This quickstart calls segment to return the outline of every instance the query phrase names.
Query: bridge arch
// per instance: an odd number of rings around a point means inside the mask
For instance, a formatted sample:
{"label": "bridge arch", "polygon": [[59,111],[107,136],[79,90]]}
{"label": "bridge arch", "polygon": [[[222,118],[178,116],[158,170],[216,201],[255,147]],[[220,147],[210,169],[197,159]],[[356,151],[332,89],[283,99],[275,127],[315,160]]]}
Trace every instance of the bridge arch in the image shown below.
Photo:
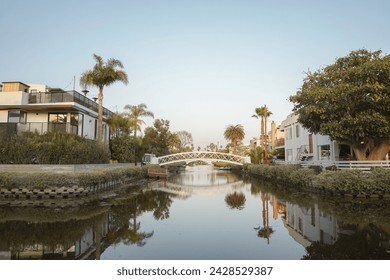
{"label": "bridge arch", "polygon": [[186,164],[194,161],[198,161],[198,160],[210,163],[213,162],[224,162],[237,165],[242,165],[245,163],[250,163],[250,157],[246,157],[225,153],[214,152],[200,151],[193,152],[188,152],[172,154],[156,158],[154,158],[152,163],[162,166],[175,163],[182,162],[186,162]]}

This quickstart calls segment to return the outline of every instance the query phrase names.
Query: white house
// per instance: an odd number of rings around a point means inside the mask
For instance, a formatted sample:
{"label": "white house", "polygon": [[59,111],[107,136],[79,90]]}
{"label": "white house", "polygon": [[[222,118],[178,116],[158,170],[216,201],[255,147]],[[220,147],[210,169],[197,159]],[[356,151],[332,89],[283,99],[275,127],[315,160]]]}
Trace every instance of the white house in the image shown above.
{"label": "white house", "polygon": [[292,113],[284,120],[280,126],[280,130],[284,132],[284,138],[285,159],[287,162],[308,161],[322,162],[329,161],[337,161],[347,159],[352,156],[351,150],[349,146],[345,145],[341,145],[336,142],[331,140],[329,136],[311,133],[298,122],[298,114]]}
{"label": "white house", "polygon": [[[97,132],[98,104],[92,100],[74,90],[67,91],[57,88],[51,88],[44,85],[30,84],[26,84],[19,82],[3,82],[0,93],[0,131],[10,134],[14,133],[31,132],[45,133],[46,132],[56,130],[64,131],[82,136],[88,139],[96,140]],[[114,113],[103,107],[103,142],[108,143],[109,137],[109,128],[107,124],[107,118]]]}

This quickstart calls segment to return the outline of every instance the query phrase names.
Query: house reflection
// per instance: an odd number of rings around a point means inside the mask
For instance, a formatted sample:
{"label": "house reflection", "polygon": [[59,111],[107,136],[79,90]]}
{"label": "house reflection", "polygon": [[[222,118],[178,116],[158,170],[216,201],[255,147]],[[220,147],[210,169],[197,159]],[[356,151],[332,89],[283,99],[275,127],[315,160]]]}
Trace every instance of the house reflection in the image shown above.
{"label": "house reflection", "polygon": [[285,210],[286,208],[286,217],[283,221],[290,234],[294,239],[305,247],[309,246],[313,242],[319,241],[319,242],[327,244],[332,244],[336,241],[338,228],[337,219],[320,211],[317,205],[310,207],[300,207],[294,204],[286,203]]}
{"label": "house reflection", "polygon": [[[156,220],[161,220],[169,218],[169,209],[172,202],[172,195],[161,192],[149,191],[133,195],[117,205],[102,209],[99,205],[93,209],[94,213],[101,213],[90,217],[91,213],[81,208],[80,213],[76,213],[77,219],[71,220],[62,217],[67,221],[56,221],[50,222],[50,219],[58,220],[55,211],[51,210],[53,215],[44,216],[45,222],[39,222],[43,215],[39,216],[40,209],[35,209],[37,218],[29,219],[23,219],[23,213],[16,217],[12,215],[12,220],[0,222],[0,259],[100,259],[101,254],[112,244],[123,243],[127,245],[143,246],[148,238],[153,237],[153,232],[141,232],[141,224],[136,218],[146,212],[151,212]],[[32,217],[25,212],[24,216]],[[46,212],[50,213],[50,209]]]}

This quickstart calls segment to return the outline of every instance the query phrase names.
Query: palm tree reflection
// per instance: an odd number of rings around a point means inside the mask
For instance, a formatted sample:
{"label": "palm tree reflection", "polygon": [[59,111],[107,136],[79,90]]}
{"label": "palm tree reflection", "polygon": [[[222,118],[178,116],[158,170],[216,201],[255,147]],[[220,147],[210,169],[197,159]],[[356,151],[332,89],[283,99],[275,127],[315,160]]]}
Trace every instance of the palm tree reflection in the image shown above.
{"label": "palm tree reflection", "polygon": [[258,226],[260,227],[253,228],[257,231],[258,237],[259,237],[267,239],[267,243],[269,244],[269,240],[271,235],[274,231],[269,225],[269,209],[268,207],[269,197],[268,193],[263,193],[262,191],[261,195],[262,205],[262,213],[263,227]]}
{"label": "palm tree reflection", "polygon": [[230,209],[236,209],[240,210],[244,209],[246,199],[244,194],[243,193],[239,193],[235,192],[234,193],[226,195],[225,200],[226,204],[228,205]]}

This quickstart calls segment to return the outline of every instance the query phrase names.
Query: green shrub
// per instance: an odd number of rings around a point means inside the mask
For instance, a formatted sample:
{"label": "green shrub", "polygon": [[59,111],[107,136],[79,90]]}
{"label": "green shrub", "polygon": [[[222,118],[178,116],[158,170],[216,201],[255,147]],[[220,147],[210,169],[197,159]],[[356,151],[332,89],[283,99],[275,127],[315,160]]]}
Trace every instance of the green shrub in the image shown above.
{"label": "green shrub", "polygon": [[28,133],[21,135],[15,135],[8,137],[0,136],[0,163],[5,164],[13,163],[16,164],[30,164],[34,163],[45,164],[65,164],[108,163],[110,158],[109,148],[95,141],[86,139],[77,135],[56,131],[58,132],[49,132],[42,135],[35,133]]}
{"label": "green shrub", "polygon": [[244,166],[244,171],[251,175],[260,177],[266,180],[278,183],[290,187],[298,187],[309,188],[321,192],[325,191],[337,194],[347,194],[357,196],[385,195],[390,194],[390,169],[375,168],[370,172],[365,172],[358,170],[343,170],[333,171],[327,170],[317,174],[319,170],[310,168],[303,168],[293,165],[274,165],[276,166],[250,164]]}

